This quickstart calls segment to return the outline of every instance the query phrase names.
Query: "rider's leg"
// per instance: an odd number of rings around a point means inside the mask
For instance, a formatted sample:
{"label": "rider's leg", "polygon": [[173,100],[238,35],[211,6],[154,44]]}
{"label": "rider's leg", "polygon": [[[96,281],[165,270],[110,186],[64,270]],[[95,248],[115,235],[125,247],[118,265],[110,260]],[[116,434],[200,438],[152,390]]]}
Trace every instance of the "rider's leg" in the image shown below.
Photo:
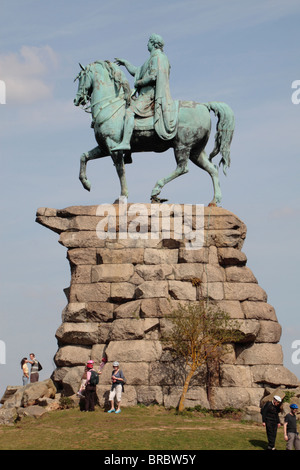
{"label": "rider's leg", "polygon": [[111,150],[113,151],[124,150],[129,150],[131,149],[130,142],[134,127],[134,113],[131,108],[127,108],[125,116],[123,135],[122,141],[115,147]]}

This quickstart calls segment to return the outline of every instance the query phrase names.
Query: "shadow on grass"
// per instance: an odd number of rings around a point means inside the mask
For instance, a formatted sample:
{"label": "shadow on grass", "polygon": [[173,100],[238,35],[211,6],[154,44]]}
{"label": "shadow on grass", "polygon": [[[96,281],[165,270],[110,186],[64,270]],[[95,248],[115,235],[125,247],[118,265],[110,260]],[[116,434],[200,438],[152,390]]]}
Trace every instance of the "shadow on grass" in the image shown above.
{"label": "shadow on grass", "polygon": [[266,450],[267,448],[267,442],[260,440],[251,439],[250,438],[249,443],[256,448],[261,448],[259,449]]}

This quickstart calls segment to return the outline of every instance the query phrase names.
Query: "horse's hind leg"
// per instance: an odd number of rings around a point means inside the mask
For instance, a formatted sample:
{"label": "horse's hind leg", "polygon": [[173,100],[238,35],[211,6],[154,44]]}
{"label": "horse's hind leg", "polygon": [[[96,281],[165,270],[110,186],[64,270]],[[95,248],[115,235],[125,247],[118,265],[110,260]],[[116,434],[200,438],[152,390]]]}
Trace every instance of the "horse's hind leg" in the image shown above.
{"label": "horse's hind leg", "polygon": [[115,151],[117,152],[112,152],[112,159],[116,168],[117,173],[119,178],[121,189],[120,200],[124,199],[123,198],[127,199],[128,195],[128,191],[126,177],[124,160],[122,151]]}
{"label": "horse's hind leg", "polygon": [[220,203],[222,198],[221,190],[220,186],[218,169],[209,159],[204,149],[199,155],[195,155],[195,153],[192,153],[190,158],[192,162],[201,168],[209,173],[212,179],[214,191],[214,197],[212,201],[211,201],[209,205],[216,205]]}
{"label": "horse's hind leg", "polygon": [[91,185],[90,181],[87,178],[86,171],[87,161],[99,158],[106,156],[104,155],[103,155],[99,147],[98,146],[93,149],[87,152],[83,153],[80,159],[80,169],[79,178],[83,186],[86,190],[90,191]]}
{"label": "horse's hind leg", "polygon": [[178,177],[188,172],[189,171],[187,167],[188,163],[189,155],[190,151],[189,148],[185,148],[181,150],[174,150],[176,159],[177,165],[176,169],[168,176],[157,181],[152,191],[151,196],[151,201],[155,202],[159,202],[160,200],[158,197],[163,187],[168,183]]}

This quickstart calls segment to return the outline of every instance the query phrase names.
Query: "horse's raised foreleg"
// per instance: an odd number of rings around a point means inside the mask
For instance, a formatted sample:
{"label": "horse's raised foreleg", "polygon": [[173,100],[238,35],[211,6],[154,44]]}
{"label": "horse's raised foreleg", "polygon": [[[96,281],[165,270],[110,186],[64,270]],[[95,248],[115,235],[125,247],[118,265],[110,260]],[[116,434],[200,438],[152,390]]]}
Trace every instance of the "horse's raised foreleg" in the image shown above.
{"label": "horse's raised foreleg", "polygon": [[86,190],[90,191],[91,187],[91,183],[90,182],[87,178],[86,171],[87,161],[99,158],[106,156],[101,151],[99,147],[98,146],[93,149],[87,152],[83,153],[80,159],[80,169],[79,178],[83,186]]}
{"label": "horse's raised foreleg", "polygon": [[219,174],[218,169],[209,159],[204,149],[199,155],[192,154],[190,158],[192,162],[201,168],[209,173],[212,179],[214,191],[214,197],[212,201],[211,201],[209,205],[216,205],[220,203],[222,198],[219,179]]}
{"label": "horse's raised foreleg", "polygon": [[121,198],[127,198],[128,196],[128,191],[126,177],[124,160],[122,151],[117,151],[119,152],[112,152],[112,159],[116,168],[117,173],[120,181],[121,191],[121,195],[120,193]]}
{"label": "horse's raised foreleg", "polygon": [[189,154],[189,150],[185,148],[184,150],[175,150],[175,157],[177,162],[177,166],[175,170],[168,176],[157,181],[152,191],[151,196],[151,202],[163,202],[158,197],[163,187],[168,183],[178,177],[188,172],[189,171],[187,167],[188,163]]}

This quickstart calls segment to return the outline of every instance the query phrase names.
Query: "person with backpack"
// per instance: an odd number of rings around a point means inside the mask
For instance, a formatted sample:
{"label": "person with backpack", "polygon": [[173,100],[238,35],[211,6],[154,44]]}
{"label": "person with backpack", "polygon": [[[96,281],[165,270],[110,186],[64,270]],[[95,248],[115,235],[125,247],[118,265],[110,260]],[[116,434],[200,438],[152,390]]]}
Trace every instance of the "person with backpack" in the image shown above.
{"label": "person with backpack", "polygon": [[39,373],[41,369],[42,371],[42,367],[38,360],[36,358],[34,353],[30,353],[30,360],[27,362],[31,364],[30,379],[30,383],[34,383],[39,381]]}
{"label": "person with backpack", "polygon": [[[89,368],[88,368],[86,364],[84,372],[81,378],[81,381],[79,389],[77,393],[77,395],[81,398],[85,398],[85,390],[87,379],[87,372]],[[107,360],[106,356],[104,356],[99,366],[98,374],[101,375]],[[98,380],[97,383],[98,385]]]}
{"label": "person with backpack", "polygon": [[93,360],[89,360],[86,365],[87,369],[86,379],[85,392],[85,411],[95,411],[96,393],[96,386],[99,382],[99,376],[97,372],[93,369],[94,365],[94,361]]}
{"label": "person with backpack", "polygon": [[[111,380],[112,384],[109,396],[109,400],[111,404],[111,409],[107,412],[110,413],[114,412],[117,414],[121,412],[120,406],[122,393],[124,390],[125,379],[124,375],[122,371],[119,367],[119,362],[115,361],[113,364],[113,368]],[[115,409],[114,400],[116,397],[117,405],[117,409]]]}

